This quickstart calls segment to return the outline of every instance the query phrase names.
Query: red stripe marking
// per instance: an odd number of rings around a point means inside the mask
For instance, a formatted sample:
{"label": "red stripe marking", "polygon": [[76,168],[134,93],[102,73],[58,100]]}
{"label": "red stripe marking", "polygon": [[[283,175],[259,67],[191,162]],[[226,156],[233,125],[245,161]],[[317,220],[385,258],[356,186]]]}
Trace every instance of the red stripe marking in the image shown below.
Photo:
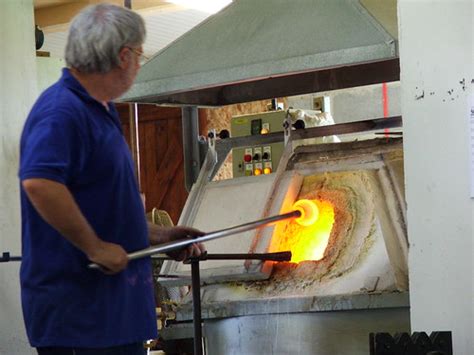
{"label": "red stripe marking", "polygon": [[[388,96],[387,83],[383,82],[385,83],[382,83],[382,97],[383,113],[383,117],[385,118],[389,116],[388,103]],[[388,134],[389,130],[384,128],[385,136],[388,137]]]}

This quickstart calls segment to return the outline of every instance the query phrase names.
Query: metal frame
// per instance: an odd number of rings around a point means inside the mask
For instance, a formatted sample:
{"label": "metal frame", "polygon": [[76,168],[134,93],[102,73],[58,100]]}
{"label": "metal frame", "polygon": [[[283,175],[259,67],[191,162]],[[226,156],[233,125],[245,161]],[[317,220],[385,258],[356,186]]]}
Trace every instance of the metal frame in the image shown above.
{"label": "metal frame", "polygon": [[[209,141],[209,147],[206,158],[197,181],[193,186],[185,205],[179,221],[179,225],[188,225],[195,219],[197,212],[195,206],[199,205],[206,191],[206,186],[212,179],[226,158],[231,149],[235,147],[258,144],[266,144],[270,142],[284,141],[284,132],[273,133],[273,134],[223,139],[217,141],[212,138]],[[303,139],[360,132],[364,132],[389,128],[400,127],[403,119],[399,116],[394,117],[384,118],[305,129],[291,131],[291,139],[287,145],[278,168],[273,175],[273,182],[270,190],[268,202],[263,211],[262,218],[280,213],[278,212],[270,211],[275,196],[274,192],[279,190],[283,174],[288,168],[287,164],[292,164],[293,142],[299,139]],[[167,261],[163,266],[162,273],[166,275],[169,274],[174,274],[176,264]],[[264,278],[271,270],[271,263],[264,263],[259,274],[254,276],[258,278]],[[325,144],[324,148],[337,150],[350,143],[333,143],[331,144]],[[263,252],[264,250],[257,249],[254,241],[250,250],[254,252]],[[247,263],[242,267],[248,270],[250,265]],[[174,283],[168,279],[168,285]],[[259,234],[257,233],[256,241]]]}
{"label": "metal frame", "polygon": [[[190,258],[191,268],[192,293],[193,323],[193,337],[194,355],[203,355],[202,342],[202,313],[201,309],[200,266],[199,262],[202,260],[206,260],[206,256],[201,257]],[[241,254],[215,254],[213,258],[214,260],[221,259],[225,260],[236,259],[243,259],[247,260],[251,259],[264,260],[290,261],[291,257],[291,252],[283,252],[278,253],[258,254],[249,254],[245,255]]]}
{"label": "metal frame", "polygon": [[198,110],[197,106],[187,106],[182,108],[182,123],[183,145],[184,167],[185,186],[188,192],[191,190],[192,186],[199,176],[199,172],[200,166],[199,167],[200,160],[198,139],[199,133],[199,123]]}
{"label": "metal frame", "polygon": [[[401,127],[402,125],[402,116],[393,116],[391,117],[374,119],[355,122],[336,124],[328,126],[323,126],[291,131],[290,132],[292,140],[304,139],[321,137],[335,135],[339,135]],[[206,170],[210,167],[204,164],[200,174],[207,175],[209,172],[209,181],[213,178],[219,169],[229,153],[231,149],[246,146],[251,146],[259,144],[263,145],[285,141],[285,132],[275,132],[264,135],[259,135],[231,138],[224,139],[216,141],[211,138],[211,149],[214,148],[216,152],[216,161],[214,166],[210,172]],[[213,152],[208,153],[214,160]]]}
{"label": "metal frame", "polygon": [[232,83],[225,83],[214,87],[204,88],[183,92],[126,98],[125,102],[130,101],[141,103],[170,104],[178,105],[219,106],[282,97],[306,94],[313,92],[321,92],[356,87],[400,80],[400,67],[398,58],[383,61],[347,66],[297,73],[291,73],[272,76],[268,78]]}

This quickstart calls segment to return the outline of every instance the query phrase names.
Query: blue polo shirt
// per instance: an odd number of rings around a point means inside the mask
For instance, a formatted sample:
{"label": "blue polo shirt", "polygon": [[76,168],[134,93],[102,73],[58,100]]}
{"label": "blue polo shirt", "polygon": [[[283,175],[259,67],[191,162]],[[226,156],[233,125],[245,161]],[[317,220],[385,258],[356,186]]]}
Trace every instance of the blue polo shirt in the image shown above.
{"label": "blue polo shirt", "polygon": [[[67,186],[85,217],[101,239],[119,244],[128,252],[139,250],[148,246],[147,227],[144,210],[135,178],[132,159],[123,135],[118,115],[113,104],[109,104],[109,110],[92,98],[67,69],[63,69],[62,78],[39,97],[28,116],[21,138],[19,179],[40,178],[52,180]],[[156,338],[157,334],[151,265],[149,258],[131,261],[126,269],[118,274],[110,276],[87,268],[89,262],[86,255],[69,242],[40,217],[21,188],[22,228],[22,261],[20,273],[22,292],[22,304],[26,329],[31,345],[35,347],[57,346],[64,347],[109,347]]]}

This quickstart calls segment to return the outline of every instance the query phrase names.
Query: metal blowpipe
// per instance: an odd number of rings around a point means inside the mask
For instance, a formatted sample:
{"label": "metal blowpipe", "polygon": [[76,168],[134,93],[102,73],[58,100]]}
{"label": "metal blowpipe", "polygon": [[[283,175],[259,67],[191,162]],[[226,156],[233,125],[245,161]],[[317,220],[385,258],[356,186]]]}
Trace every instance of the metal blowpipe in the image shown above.
{"label": "metal blowpipe", "polygon": [[[259,220],[228,228],[212,232],[199,237],[182,239],[162,244],[137,251],[128,254],[128,259],[131,260],[139,259],[160,253],[167,253],[174,250],[181,249],[192,244],[197,243],[204,242],[240,233],[261,227],[276,222],[288,219],[301,217],[302,213],[300,210],[296,210],[283,214],[269,217]],[[97,263],[92,263],[87,266],[92,269],[100,269],[101,267]]]}

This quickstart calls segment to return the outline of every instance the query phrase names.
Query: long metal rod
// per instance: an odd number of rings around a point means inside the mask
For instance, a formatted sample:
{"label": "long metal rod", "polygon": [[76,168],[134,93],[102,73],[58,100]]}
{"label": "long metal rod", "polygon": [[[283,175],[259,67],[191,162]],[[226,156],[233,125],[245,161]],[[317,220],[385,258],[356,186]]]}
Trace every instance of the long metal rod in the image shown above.
{"label": "long metal rod", "polygon": [[134,141],[135,147],[134,146],[135,154],[134,156],[136,160],[137,177],[137,180],[139,188],[139,191],[142,192],[141,177],[141,172],[140,151],[140,145],[139,124],[139,120],[138,105],[139,104],[135,103],[133,113],[134,111],[134,122],[133,120],[134,127],[132,132],[134,133],[135,137]]}
{"label": "long metal rod", "polygon": [[283,261],[290,261],[292,256],[291,251],[281,251],[283,252],[263,253],[253,253],[247,254],[239,253],[235,254],[231,253],[227,254],[223,253],[213,254],[208,254],[206,253],[200,256],[199,259],[200,261],[211,260],[248,260]]}
{"label": "long metal rod", "polygon": [[202,342],[202,319],[201,310],[200,287],[200,267],[198,258],[191,258],[192,291],[193,307],[193,315],[194,351],[194,355],[203,355]]}
{"label": "long metal rod", "polygon": [[[202,254],[198,257],[193,257],[199,259],[200,261],[213,260],[258,260],[281,261],[290,261],[292,256],[291,251],[281,251],[283,252],[260,253],[218,253],[208,254],[207,252]],[[153,260],[175,260],[165,254],[153,255]]]}
{"label": "long metal rod", "polygon": [[[273,216],[236,226],[212,232],[199,237],[182,239],[154,246],[128,254],[129,261],[153,255],[159,253],[166,253],[174,250],[181,249],[192,244],[211,240],[224,237],[231,235],[240,233],[268,225],[280,221],[293,218],[297,218],[301,216],[301,211],[295,210],[284,214]],[[89,264],[89,268],[98,269],[100,265],[94,264]]]}

